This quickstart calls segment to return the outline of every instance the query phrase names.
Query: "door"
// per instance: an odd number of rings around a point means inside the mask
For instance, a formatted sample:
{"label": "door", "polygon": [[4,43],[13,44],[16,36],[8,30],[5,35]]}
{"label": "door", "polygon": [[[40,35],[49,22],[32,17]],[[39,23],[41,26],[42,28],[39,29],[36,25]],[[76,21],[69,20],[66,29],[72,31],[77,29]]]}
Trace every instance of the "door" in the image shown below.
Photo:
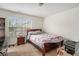
{"label": "door", "polygon": [[0,18],[0,47],[2,45],[5,39],[5,18]]}

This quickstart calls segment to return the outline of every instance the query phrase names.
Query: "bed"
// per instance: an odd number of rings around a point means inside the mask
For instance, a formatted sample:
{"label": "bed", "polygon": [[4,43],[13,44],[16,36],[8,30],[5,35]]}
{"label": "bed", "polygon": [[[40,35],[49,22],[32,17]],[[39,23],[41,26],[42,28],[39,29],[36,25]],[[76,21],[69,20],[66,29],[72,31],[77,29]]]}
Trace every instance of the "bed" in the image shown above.
{"label": "bed", "polygon": [[30,29],[28,30],[27,31],[27,37],[28,41],[41,51],[43,56],[45,56],[45,52],[46,53],[51,50],[60,46],[63,46],[63,37],[55,35],[52,35],[45,32],[40,29]]}

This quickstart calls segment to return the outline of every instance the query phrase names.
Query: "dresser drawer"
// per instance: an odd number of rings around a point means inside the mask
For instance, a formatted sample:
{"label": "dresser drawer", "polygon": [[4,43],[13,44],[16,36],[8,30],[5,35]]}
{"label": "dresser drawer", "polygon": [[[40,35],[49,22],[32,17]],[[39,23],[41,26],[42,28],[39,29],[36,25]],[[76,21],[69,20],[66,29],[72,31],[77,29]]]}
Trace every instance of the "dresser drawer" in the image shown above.
{"label": "dresser drawer", "polygon": [[70,54],[73,55],[74,55],[75,51],[76,50],[70,50],[72,49],[65,48],[65,51]]}

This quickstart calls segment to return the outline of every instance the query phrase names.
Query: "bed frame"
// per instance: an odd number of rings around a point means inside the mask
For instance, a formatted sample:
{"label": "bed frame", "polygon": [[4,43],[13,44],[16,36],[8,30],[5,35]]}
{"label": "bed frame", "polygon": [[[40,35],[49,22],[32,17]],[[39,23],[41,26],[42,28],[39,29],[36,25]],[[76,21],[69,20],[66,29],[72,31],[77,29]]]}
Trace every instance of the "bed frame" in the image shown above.
{"label": "bed frame", "polygon": [[[27,41],[29,42],[42,52],[42,56],[45,56],[46,53],[51,50],[60,46],[63,46],[63,41],[56,43],[44,43],[44,48],[43,49],[41,48],[37,45],[29,40]],[[27,34],[28,36],[28,32],[33,31],[43,31],[40,29],[31,29],[27,30]]]}

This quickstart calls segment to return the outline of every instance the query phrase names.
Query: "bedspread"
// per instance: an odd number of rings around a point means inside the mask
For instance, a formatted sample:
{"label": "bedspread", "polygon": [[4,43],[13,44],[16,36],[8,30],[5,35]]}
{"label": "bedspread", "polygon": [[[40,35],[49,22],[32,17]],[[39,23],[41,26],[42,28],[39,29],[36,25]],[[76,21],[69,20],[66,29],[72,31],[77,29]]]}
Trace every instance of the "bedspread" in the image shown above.
{"label": "bedspread", "polygon": [[30,36],[30,41],[34,43],[40,47],[41,48],[45,47],[44,46],[44,43],[55,43],[59,42],[63,40],[63,37],[60,36],[47,34],[45,32],[45,34],[33,35]]}

